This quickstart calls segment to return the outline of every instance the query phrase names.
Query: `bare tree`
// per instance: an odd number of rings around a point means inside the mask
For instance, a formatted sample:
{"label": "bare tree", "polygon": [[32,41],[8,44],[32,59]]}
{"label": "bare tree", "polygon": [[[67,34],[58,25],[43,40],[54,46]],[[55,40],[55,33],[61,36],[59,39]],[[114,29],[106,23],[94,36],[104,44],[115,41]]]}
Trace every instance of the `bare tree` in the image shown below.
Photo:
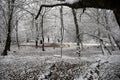
{"label": "bare tree", "polygon": [[[13,28],[17,27],[16,28],[16,30],[17,32],[18,23],[18,19],[19,19],[21,18],[16,19],[16,16],[19,17],[17,16],[22,17],[22,16],[20,16],[17,14],[23,11],[26,11],[27,13],[34,14],[28,10],[23,8],[25,4],[26,1],[22,1],[10,0],[6,0],[4,1],[3,1],[6,7],[7,6],[6,8],[5,6],[3,11],[5,13],[3,14],[5,19],[6,30],[7,36],[5,44],[5,47],[3,52],[4,53],[0,54],[4,56],[7,55],[7,51],[10,51],[11,41],[11,37]],[[16,38],[18,35],[17,34],[19,33],[16,32]],[[22,15],[24,14],[25,16],[24,12]]]}
{"label": "bare tree", "polygon": [[79,27],[77,19],[77,17],[75,9],[72,9],[72,13],[74,18],[74,22],[76,30],[76,38],[77,40],[76,41],[77,45],[77,49],[80,49],[80,40],[79,31]]}
{"label": "bare tree", "polygon": [[62,56],[62,52],[63,46],[62,48],[63,41],[64,31],[64,27],[63,14],[63,6],[61,6],[60,11],[60,15],[61,27],[61,58]]}
{"label": "bare tree", "polygon": [[10,51],[11,41],[11,34],[12,24],[13,26],[12,22],[13,16],[14,6],[15,0],[9,0],[7,1],[8,9],[8,17],[7,30],[7,37],[5,47],[3,52],[4,53],[0,54],[4,56],[7,55],[7,51]]}
{"label": "bare tree", "polygon": [[[103,10],[103,13],[105,21],[105,25],[104,25],[106,30],[110,31],[111,32],[110,26],[108,20],[109,22],[107,14],[108,15],[109,15],[106,10]],[[112,35],[108,33],[108,35],[107,33],[111,46],[113,51],[115,48],[115,46],[113,42],[113,36]],[[117,45],[117,44],[116,43],[116,45]]]}
{"label": "bare tree", "polygon": [[[114,42],[115,42],[119,49],[119,45],[116,42],[117,39],[114,39],[115,36],[114,35],[117,35],[111,31],[111,24],[110,23],[112,23],[111,21],[109,22],[109,19],[111,19],[112,20],[112,17],[109,17],[111,15],[112,11],[111,11],[110,10],[108,11],[108,10],[104,10],[104,9],[102,10],[101,9],[94,9],[93,11],[91,11],[92,13],[90,14],[86,12],[86,13],[88,16],[95,20],[96,22],[100,27],[98,27],[98,34],[99,36],[102,37],[102,36],[100,36],[101,35],[101,30],[103,33],[102,34],[106,35],[106,38],[108,38],[109,39],[109,42],[111,46],[113,51],[115,48]],[[115,26],[115,23],[114,23],[114,26]],[[101,27],[103,27],[101,28]],[[114,27],[114,28],[116,28]],[[102,28],[104,28],[102,29]],[[106,31],[108,31],[106,32]],[[104,30],[103,30],[104,29]]]}
{"label": "bare tree", "polygon": [[44,15],[42,15],[41,18],[41,26],[42,34],[41,32],[42,36],[42,51],[45,51],[44,42],[44,32],[43,27],[44,19]]}
{"label": "bare tree", "polygon": [[[45,4],[41,5],[37,15],[35,19],[37,19],[42,9],[42,7],[48,7],[63,6],[67,6],[71,8],[95,8],[108,9],[113,10],[114,13],[116,18],[119,25],[120,27],[120,16],[119,13],[120,15],[120,11],[119,8],[120,10],[119,1],[118,0],[114,1],[116,0],[98,0],[100,1],[96,0],[92,1],[94,0],[71,0],[73,1],[69,0],[62,0],[64,2],[58,2],[61,1],[61,0],[59,0],[59,1],[55,3],[53,4]],[[119,38],[115,38],[115,42],[119,45],[118,46],[120,50],[120,43]]]}
{"label": "bare tree", "polygon": [[[35,43],[37,49],[38,47],[39,34],[38,23],[35,23],[36,31],[36,36]],[[33,19],[34,19],[34,18],[33,17]]]}
{"label": "bare tree", "polygon": [[16,20],[16,25],[15,23],[16,29],[15,27],[16,33],[16,40],[18,48],[19,50],[20,46],[19,42],[18,29],[18,22],[20,21]]}
{"label": "bare tree", "polygon": [[[80,44],[81,46],[81,51],[83,48],[82,39],[82,35],[79,35],[80,32],[78,22],[79,24],[77,17],[77,10],[73,9],[72,8],[72,12],[74,19],[74,21],[76,32],[77,45],[78,49],[80,49]],[[83,8],[82,13],[80,13],[79,17],[80,15],[80,23],[81,21],[81,17],[84,13],[86,9],[84,9]]]}

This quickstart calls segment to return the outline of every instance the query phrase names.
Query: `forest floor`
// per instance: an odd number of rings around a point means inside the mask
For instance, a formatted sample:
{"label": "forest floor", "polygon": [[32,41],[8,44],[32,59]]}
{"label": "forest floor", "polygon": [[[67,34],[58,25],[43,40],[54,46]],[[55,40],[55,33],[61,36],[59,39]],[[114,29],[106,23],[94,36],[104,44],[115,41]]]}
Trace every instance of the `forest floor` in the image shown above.
{"label": "forest floor", "polygon": [[77,57],[79,56],[76,54],[76,48],[75,46],[71,47],[65,47],[64,46],[62,54],[63,52],[62,59],[60,55],[61,55],[60,47],[55,48],[53,47],[45,47],[45,51],[42,51],[40,47],[36,48],[31,46],[21,46],[19,50],[16,46],[12,46],[11,50],[6,57],[0,56],[0,80],[89,80],[99,80],[97,79],[104,80],[120,80],[120,51],[117,50],[112,52],[113,54],[114,55],[105,54],[107,55],[102,55],[102,53],[100,49],[95,47],[89,47],[81,51],[81,57]]}

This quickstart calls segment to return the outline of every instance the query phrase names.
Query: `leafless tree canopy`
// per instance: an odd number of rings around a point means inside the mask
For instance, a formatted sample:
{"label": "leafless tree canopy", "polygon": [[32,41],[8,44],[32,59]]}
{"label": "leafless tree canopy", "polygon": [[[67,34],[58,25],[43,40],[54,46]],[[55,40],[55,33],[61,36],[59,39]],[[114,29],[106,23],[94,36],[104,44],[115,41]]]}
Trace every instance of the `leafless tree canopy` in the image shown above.
{"label": "leafless tree canopy", "polygon": [[36,19],[37,19],[39,15],[41,10],[42,10],[42,7],[49,7],[62,6],[68,6],[68,7],[77,9],[78,8],[97,8],[106,9],[115,10],[119,10],[120,9],[119,2],[118,0],[71,0],[73,1],[69,0],[65,0],[67,1],[61,0],[58,1],[62,1],[57,3],[51,4],[45,4],[41,5],[38,13],[36,17]]}

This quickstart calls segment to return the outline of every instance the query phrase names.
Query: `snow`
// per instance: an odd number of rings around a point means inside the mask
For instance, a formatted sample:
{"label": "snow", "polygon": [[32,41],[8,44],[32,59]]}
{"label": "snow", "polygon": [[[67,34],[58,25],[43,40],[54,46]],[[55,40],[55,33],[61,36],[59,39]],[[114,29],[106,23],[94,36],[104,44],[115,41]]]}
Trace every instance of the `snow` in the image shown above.
{"label": "snow", "polygon": [[[84,73],[80,74],[80,76],[75,78],[74,80],[86,80],[83,77],[84,75],[88,73],[89,75],[90,70],[94,72],[94,75],[91,76],[95,77],[96,76],[97,78],[97,74],[94,71],[95,68],[96,70],[96,66],[99,64],[103,65],[103,68],[107,68],[109,69],[111,65],[114,66],[116,66],[113,64],[119,65],[120,63],[120,56],[118,52],[113,52],[117,54],[111,55],[107,55],[97,54],[97,52],[95,51],[83,51],[81,54],[83,55],[80,57],[74,56],[73,53],[74,53],[76,48],[74,47],[67,48],[63,48],[63,54],[62,58],[60,54],[60,50],[58,47],[57,49],[47,48],[45,52],[43,52],[39,49],[31,49],[30,47],[28,48],[23,48],[20,50],[19,51],[16,49],[17,50],[16,53],[13,53],[14,50],[10,51],[8,56],[2,57],[4,56],[0,56],[0,70],[3,72],[7,70],[11,70],[15,71],[15,72],[20,70],[24,70],[24,69],[28,71],[28,72],[33,71],[39,71],[40,68],[40,70],[39,74],[36,76],[39,76],[39,78],[38,80],[41,78],[44,78],[47,73],[49,73],[49,69],[52,65],[58,62],[62,62],[62,61],[66,63],[75,64],[81,64],[81,67]],[[6,75],[6,76],[8,76],[7,74],[11,73],[12,72],[7,72]],[[100,53],[99,50],[98,52]],[[96,80],[98,79],[93,79]],[[48,72],[46,72],[47,70]],[[1,73],[0,75],[1,77]],[[96,54],[93,54],[94,53]],[[37,69],[39,70],[36,70]],[[81,69],[80,70],[81,72]]]}
{"label": "snow", "polygon": [[79,1],[80,0],[66,0],[67,3],[72,4]]}
{"label": "snow", "polygon": [[[24,56],[14,55],[10,54],[10,55],[4,57],[0,56],[0,62],[11,62],[16,60],[20,60],[24,62],[24,61],[28,62],[26,61],[32,61],[43,60],[48,59],[56,61],[55,59],[60,60],[61,59],[62,60],[66,60],[64,61],[69,60],[74,60],[72,61],[76,60],[75,61],[79,60],[93,62],[101,60],[101,62],[109,61],[111,63],[120,62],[120,55],[113,55],[109,56],[111,55],[105,55],[107,56],[99,54],[98,54],[90,56],[86,57],[88,56],[83,56],[79,58],[80,57],[74,56],[70,56],[64,55],[61,57],[62,56],[58,54],[50,55],[41,56],[36,54],[37,55],[32,55]],[[54,49],[50,49],[50,51],[42,52],[44,53],[48,53],[49,55],[49,52],[53,53],[53,52],[57,53],[57,51],[54,51]],[[63,50],[65,50],[65,51],[70,49],[67,48]],[[58,50],[60,49],[55,49],[57,50]],[[23,52],[25,52],[24,49]],[[48,60],[47,60],[48,62],[50,61]],[[70,48],[71,49],[74,47]],[[89,53],[91,53],[90,51]]]}

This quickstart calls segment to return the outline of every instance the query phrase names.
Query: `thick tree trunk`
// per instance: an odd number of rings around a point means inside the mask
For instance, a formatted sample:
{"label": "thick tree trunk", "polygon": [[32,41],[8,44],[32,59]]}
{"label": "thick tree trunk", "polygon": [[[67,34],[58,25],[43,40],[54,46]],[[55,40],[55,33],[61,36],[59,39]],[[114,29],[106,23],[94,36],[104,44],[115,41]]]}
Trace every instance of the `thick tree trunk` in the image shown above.
{"label": "thick tree trunk", "polygon": [[8,29],[9,33],[8,31],[6,42],[4,50],[2,54],[0,55],[6,56],[7,55],[7,51],[10,51],[11,39],[11,32],[10,28],[11,26],[9,24],[9,31]]}
{"label": "thick tree trunk", "polygon": [[7,55],[7,51],[10,51],[11,41],[11,26],[12,28],[11,22],[12,18],[10,18],[8,24],[8,32],[6,41],[4,50],[2,54],[3,56]]}
{"label": "thick tree trunk", "polygon": [[5,46],[3,53],[0,55],[6,56],[7,55],[7,51],[10,51],[11,41],[11,33],[12,23],[13,11],[14,7],[11,5],[9,4],[14,4],[14,2],[15,0],[10,1],[12,0],[8,0],[8,18],[7,31],[8,32],[7,35]]}

